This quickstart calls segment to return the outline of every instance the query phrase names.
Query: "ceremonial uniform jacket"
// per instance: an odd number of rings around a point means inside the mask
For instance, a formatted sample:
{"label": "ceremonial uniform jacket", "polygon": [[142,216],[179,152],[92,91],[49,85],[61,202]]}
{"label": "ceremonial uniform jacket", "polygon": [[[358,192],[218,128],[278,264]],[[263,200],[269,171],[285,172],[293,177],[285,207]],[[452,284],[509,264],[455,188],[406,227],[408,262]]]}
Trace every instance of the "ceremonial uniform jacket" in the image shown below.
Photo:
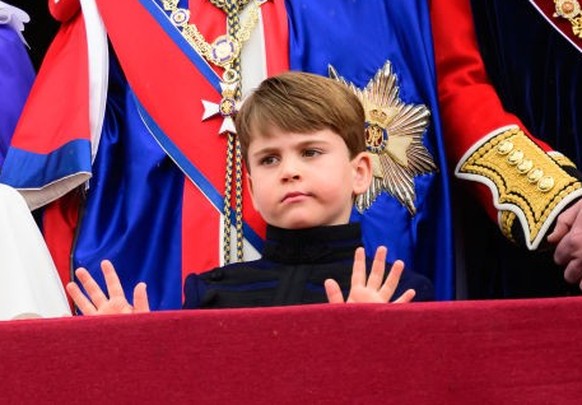
{"label": "ceremonial uniform jacket", "polygon": [[[561,271],[553,266],[551,253],[526,254],[525,249],[532,250],[548,248],[545,238],[550,232],[559,214],[582,195],[581,175],[576,168],[581,162],[582,150],[579,139],[582,129],[579,117],[582,83],[579,79],[582,66],[579,41],[572,39],[572,26],[568,20],[553,15],[556,11],[556,1],[482,0],[438,0],[431,3],[439,92],[447,156],[456,176],[469,186],[511,244],[494,239],[474,216],[469,218],[467,243],[482,243],[482,251],[476,246],[468,246],[468,275],[489,274],[474,281],[482,284],[478,296],[543,296],[569,293]],[[568,32],[560,32],[558,24]],[[497,284],[493,292],[491,283]]]}

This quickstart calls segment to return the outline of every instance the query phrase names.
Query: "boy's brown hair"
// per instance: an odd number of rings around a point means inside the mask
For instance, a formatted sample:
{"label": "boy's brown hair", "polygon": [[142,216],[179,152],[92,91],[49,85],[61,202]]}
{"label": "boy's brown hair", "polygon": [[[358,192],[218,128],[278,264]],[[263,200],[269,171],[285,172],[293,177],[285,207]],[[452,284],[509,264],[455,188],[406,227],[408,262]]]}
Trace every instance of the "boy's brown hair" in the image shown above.
{"label": "boy's brown hair", "polygon": [[285,132],[308,133],[329,128],[343,138],[352,159],[359,153],[366,150],[365,134],[365,114],[359,99],[343,84],[323,76],[302,72],[287,72],[264,80],[254,92],[247,97],[236,117],[235,122],[243,156],[247,164],[247,153],[252,137],[257,135],[269,136],[270,130],[277,128]]}

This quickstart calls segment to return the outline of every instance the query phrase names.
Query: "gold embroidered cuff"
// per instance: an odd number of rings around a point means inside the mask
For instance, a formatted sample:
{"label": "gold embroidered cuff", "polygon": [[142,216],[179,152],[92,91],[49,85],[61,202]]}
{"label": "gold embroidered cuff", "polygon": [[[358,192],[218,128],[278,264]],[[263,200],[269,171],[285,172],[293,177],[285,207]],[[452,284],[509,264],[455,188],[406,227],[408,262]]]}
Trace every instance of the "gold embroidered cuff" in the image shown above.
{"label": "gold embroidered cuff", "polygon": [[560,163],[544,151],[519,129],[515,127],[492,137],[477,148],[458,165],[456,173],[460,177],[484,183],[492,190],[495,200],[495,206],[500,209],[499,224],[504,235],[514,241],[518,240],[515,234],[515,218],[519,219],[527,246],[531,249],[536,248],[554,220],[573,193],[582,188],[582,183],[563,169],[560,164],[574,165],[564,157]]}

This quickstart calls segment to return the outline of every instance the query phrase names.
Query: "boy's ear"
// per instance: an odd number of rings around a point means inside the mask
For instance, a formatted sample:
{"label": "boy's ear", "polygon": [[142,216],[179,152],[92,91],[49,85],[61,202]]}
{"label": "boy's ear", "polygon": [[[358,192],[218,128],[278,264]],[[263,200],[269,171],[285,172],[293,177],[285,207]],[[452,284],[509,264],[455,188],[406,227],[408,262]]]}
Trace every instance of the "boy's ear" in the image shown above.
{"label": "boy's ear", "polygon": [[255,202],[255,198],[254,193],[252,177],[248,173],[247,171],[246,181],[249,192],[254,209],[258,212],[258,208]]}
{"label": "boy's ear", "polygon": [[369,187],[371,183],[372,179],[372,160],[370,154],[367,152],[360,152],[352,161],[354,171],[354,175],[353,194],[358,195],[364,193]]}

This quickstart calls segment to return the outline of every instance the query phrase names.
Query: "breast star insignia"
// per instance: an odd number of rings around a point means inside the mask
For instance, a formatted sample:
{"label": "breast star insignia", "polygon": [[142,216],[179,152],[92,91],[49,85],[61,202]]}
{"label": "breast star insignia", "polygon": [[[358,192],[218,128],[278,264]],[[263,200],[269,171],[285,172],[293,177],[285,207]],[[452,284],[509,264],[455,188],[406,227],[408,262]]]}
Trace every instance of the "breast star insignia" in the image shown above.
{"label": "breast star insignia", "polygon": [[330,77],[346,85],[358,96],[365,110],[366,120],[365,136],[368,150],[372,153],[373,181],[367,191],[356,199],[355,206],[361,212],[369,208],[381,192],[386,191],[397,199],[412,215],[416,214],[414,177],[437,171],[433,158],[422,142],[423,136],[429,124],[430,112],[426,106],[405,104],[399,98],[398,78],[392,71],[392,64],[388,61],[367,84],[365,88],[360,89],[340,76],[331,65],[328,69]]}

